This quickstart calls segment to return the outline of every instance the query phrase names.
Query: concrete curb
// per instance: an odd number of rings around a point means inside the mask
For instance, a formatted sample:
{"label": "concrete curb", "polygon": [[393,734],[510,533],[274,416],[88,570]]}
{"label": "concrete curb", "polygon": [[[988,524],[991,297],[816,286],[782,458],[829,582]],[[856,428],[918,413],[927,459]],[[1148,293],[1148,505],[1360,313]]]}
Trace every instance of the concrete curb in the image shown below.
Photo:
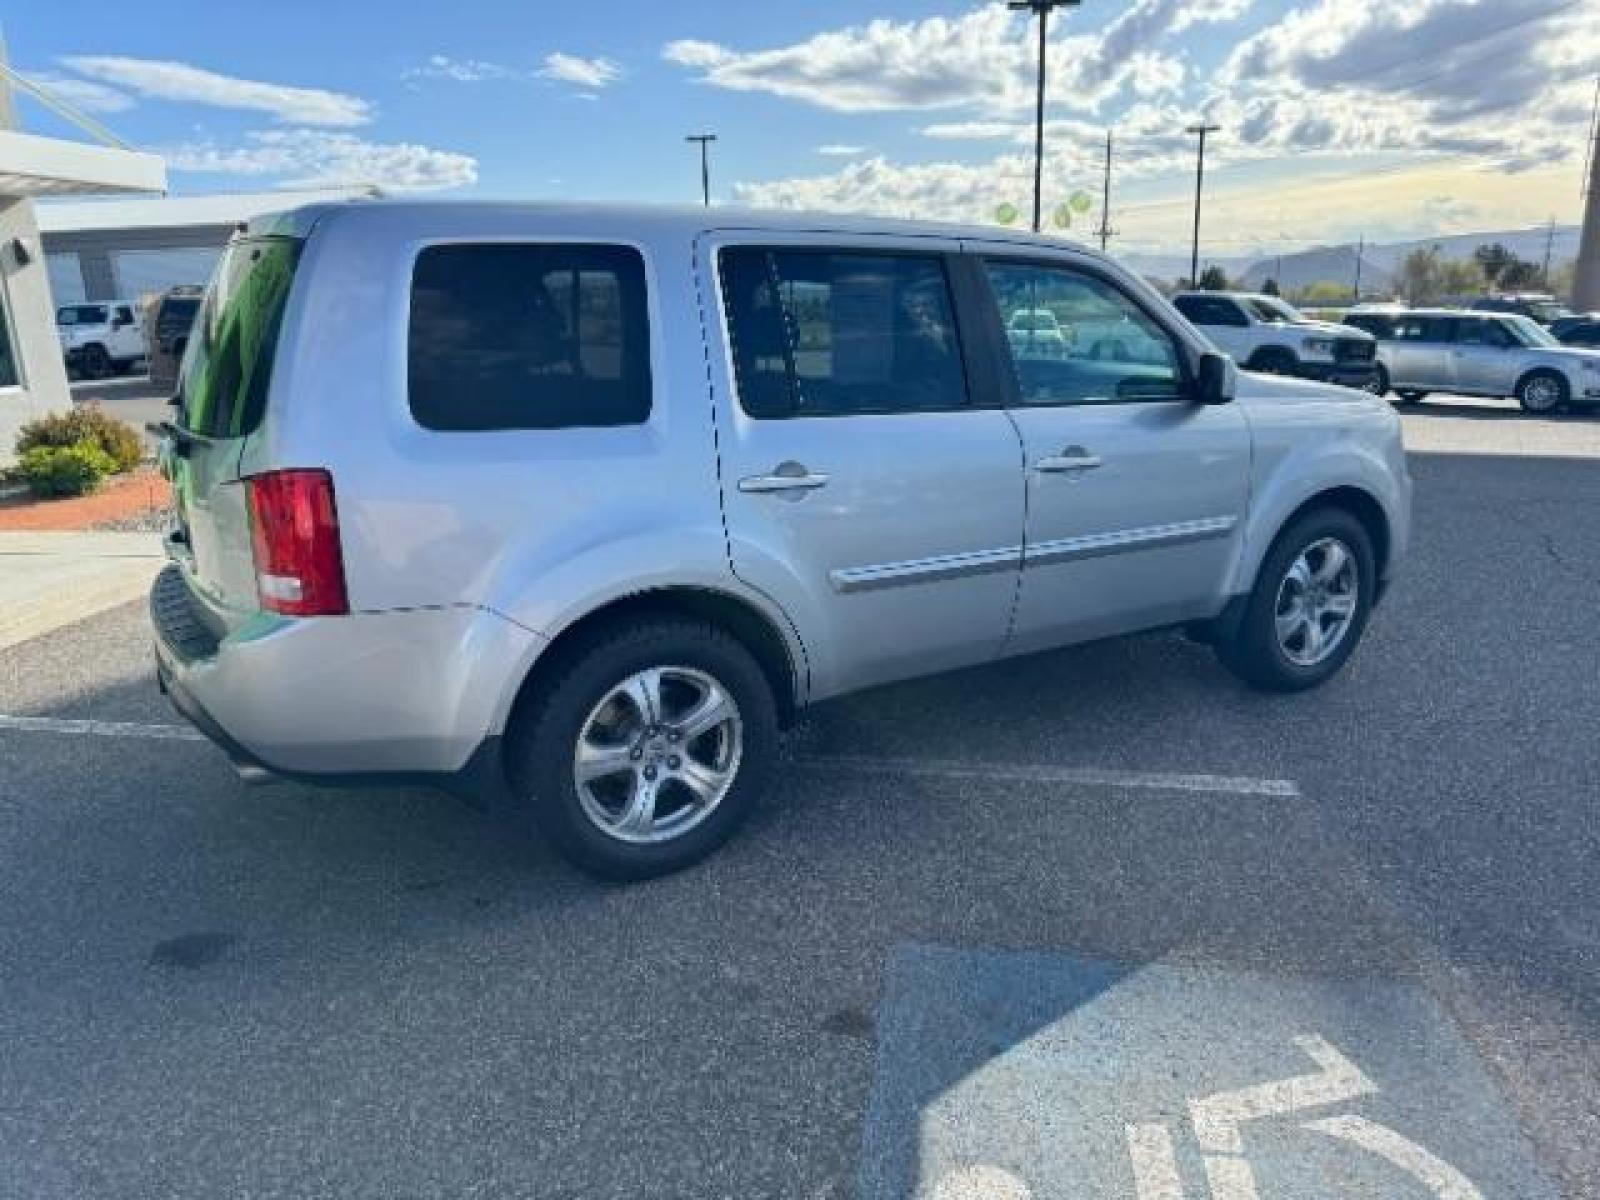
{"label": "concrete curb", "polygon": [[160,535],[147,533],[68,533],[0,532],[0,650],[37,637],[143,596],[165,561]]}

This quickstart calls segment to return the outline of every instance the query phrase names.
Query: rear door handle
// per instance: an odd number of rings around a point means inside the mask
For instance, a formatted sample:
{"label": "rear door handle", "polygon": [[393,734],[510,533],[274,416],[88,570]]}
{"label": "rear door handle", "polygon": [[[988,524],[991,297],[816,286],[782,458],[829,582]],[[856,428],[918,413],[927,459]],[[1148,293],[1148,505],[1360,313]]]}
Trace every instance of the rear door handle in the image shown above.
{"label": "rear door handle", "polygon": [[827,485],[830,477],[826,474],[812,473],[803,469],[790,473],[780,467],[777,472],[767,475],[747,477],[739,481],[738,488],[743,493],[752,494],[807,491],[819,489]]}
{"label": "rear door handle", "polygon": [[1058,455],[1041,458],[1034,466],[1037,471],[1043,473],[1061,473],[1097,469],[1103,465],[1103,460],[1098,456],[1075,450]]}

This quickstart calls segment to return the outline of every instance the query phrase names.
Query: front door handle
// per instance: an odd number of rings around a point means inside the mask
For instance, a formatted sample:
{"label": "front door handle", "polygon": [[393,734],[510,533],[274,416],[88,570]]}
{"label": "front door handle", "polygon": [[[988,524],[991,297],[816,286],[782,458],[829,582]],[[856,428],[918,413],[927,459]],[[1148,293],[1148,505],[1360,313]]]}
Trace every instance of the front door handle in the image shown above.
{"label": "front door handle", "polygon": [[827,486],[830,477],[826,474],[812,473],[799,464],[790,462],[779,466],[772,474],[748,477],[740,480],[737,486],[740,492],[750,494],[792,492],[815,490]]}
{"label": "front door handle", "polygon": [[1103,461],[1099,456],[1087,453],[1080,447],[1070,447],[1061,454],[1042,458],[1034,465],[1037,471],[1043,473],[1061,473],[1096,469],[1103,465]]}

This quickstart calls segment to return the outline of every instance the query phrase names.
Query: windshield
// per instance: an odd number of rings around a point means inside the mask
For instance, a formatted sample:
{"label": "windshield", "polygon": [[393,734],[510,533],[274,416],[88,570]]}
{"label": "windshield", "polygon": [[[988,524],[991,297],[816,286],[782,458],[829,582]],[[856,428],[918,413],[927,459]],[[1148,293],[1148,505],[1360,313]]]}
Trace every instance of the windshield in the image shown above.
{"label": "windshield", "polygon": [[1303,315],[1286,303],[1270,297],[1248,297],[1245,302],[1258,318],[1267,322],[1298,323],[1304,320]]}
{"label": "windshield", "polygon": [[244,437],[256,428],[263,412],[280,326],[302,243],[284,238],[235,241],[224,253],[196,318],[180,374],[181,421],[185,428],[212,438]]}
{"label": "windshield", "polygon": [[1555,347],[1563,344],[1546,329],[1535,320],[1527,316],[1515,315],[1504,319],[1503,324],[1509,327],[1520,343],[1526,346]]}
{"label": "windshield", "polygon": [[1528,314],[1538,322],[1549,322],[1572,315],[1572,311],[1565,306],[1555,301],[1535,301],[1528,304]]}

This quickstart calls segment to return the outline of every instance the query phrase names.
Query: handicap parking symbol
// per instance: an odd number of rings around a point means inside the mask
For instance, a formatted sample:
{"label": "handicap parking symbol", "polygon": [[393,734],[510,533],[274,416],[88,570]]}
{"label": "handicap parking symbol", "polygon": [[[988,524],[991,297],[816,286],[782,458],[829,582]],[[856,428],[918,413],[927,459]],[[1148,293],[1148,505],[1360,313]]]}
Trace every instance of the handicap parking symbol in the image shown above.
{"label": "handicap parking symbol", "polygon": [[880,1014],[880,1057],[864,1135],[858,1193],[862,1200],[1438,1200],[1557,1200],[1477,1057],[1448,1016],[1417,985],[1393,980],[1294,979],[1165,964],[1132,968],[1055,956],[909,947],[896,954]]}

